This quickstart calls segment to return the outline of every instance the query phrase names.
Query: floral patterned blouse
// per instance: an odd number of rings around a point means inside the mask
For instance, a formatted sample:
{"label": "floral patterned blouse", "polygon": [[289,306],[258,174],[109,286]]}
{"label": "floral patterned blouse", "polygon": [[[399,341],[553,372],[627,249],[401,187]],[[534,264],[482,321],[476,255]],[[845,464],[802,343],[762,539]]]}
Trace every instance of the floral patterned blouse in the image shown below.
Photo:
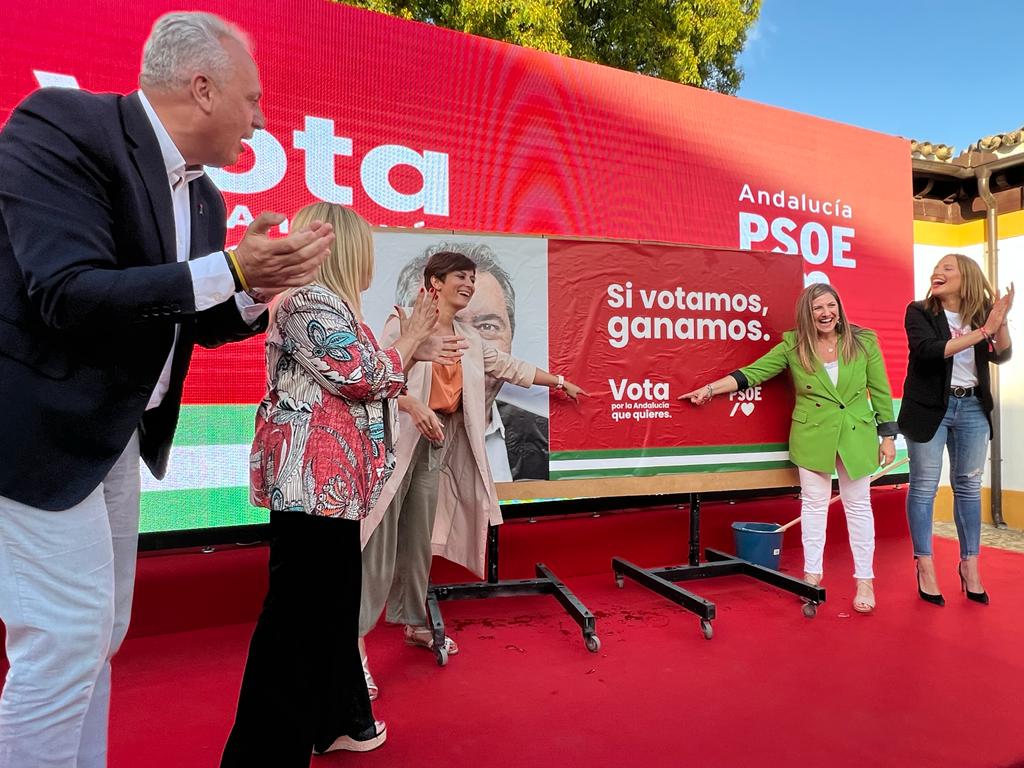
{"label": "floral patterned blouse", "polygon": [[358,322],[346,302],[328,289],[315,284],[285,292],[276,308],[266,338],[267,392],[257,411],[255,436],[250,459],[251,502],[256,506],[360,521],[372,507],[395,466],[393,453],[385,438],[397,409],[384,402],[399,395],[405,383],[402,360],[396,349],[381,350],[369,328]]}

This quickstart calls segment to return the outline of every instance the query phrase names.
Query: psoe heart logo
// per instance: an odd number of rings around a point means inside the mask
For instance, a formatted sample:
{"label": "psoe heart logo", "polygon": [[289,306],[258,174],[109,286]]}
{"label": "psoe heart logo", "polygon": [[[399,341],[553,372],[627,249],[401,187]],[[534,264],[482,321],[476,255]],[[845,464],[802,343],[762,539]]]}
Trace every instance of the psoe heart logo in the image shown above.
{"label": "psoe heart logo", "polygon": [[739,411],[744,416],[750,416],[754,411],[757,403],[763,402],[762,391],[761,386],[756,386],[740,391],[730,393],[729,399],[733,404],[729,416],[734,418]]}

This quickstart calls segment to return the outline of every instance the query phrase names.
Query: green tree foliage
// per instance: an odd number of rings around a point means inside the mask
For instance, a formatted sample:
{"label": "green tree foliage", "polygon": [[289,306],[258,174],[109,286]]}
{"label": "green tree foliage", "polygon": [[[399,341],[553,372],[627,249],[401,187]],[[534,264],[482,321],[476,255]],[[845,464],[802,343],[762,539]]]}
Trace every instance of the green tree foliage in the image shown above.
{"label": "green tree foliage", "polygon": [[730,94],[737,91],[743,75],[735,60],[745,44],[747,33],[758,17],[762,0],[345,0],[348,4],[550,52]]}

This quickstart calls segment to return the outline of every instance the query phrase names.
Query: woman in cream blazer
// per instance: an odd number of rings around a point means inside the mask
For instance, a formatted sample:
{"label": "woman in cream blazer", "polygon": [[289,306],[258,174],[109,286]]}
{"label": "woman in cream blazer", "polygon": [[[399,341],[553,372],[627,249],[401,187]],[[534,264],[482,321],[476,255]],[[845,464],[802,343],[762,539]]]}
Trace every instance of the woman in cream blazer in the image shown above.
{"label": "woman in cream blazer", "polygon": [[[475,289],[476,266],[467,255],[444,250],[431,256],[424,269],[424,288],[437,294],[440,330],[465,338],[468,345],[460,365],[447,368],[430,364],[414,366],[408,375],[408,393],[399,399],[400,416],[395,469],[369,516],[363,521],[363,581],[360,627],[361,639],[374,627],[386,603],[388,623],[404,623],[406,643],[432,648],[432,634],[427,625],[425,603],[432,555],[440,555],[484,577],[487,528],[502,521],[485,447],[487,412],[484,375],[525,387],[536,384],[562,390],[575,401],[583,391],[572,383],[487,345],[471,325],[459,322],[455,316],[469,304]],[[384,345],[398,332],[397,319],[389,319],[382,336]],[[364,670],[371,699],[378,689],[369,672],[363,645]],[[445,648],[449,656],[459,652],[454,640],[445,637]]]}

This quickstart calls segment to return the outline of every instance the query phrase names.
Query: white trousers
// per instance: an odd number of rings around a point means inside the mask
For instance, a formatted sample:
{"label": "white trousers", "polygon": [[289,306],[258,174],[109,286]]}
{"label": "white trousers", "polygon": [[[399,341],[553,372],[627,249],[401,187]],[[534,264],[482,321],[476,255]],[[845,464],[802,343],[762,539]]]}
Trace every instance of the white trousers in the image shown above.
{"label": "white trousers", "polygon": [[0,699],[0,768],[102,768],[106,766],[111,660],[126,635],[133,596],[138,535],[140,481],[137,433],[102,483],[81,503],[63,512],[44,511],[0,496],[0,616],[6,627],[6,653],[11,666]]}
{"label": "white trousers", "polygon": [[[855,568],[854,577],[858,579],[873,579],[874,525],[870,496],[870,475],[856,480],[850,479],[841,461],[837,459],[837,467],[841,500],[845,510],[849,540]],[[831,475],[799,467],[801,487],[801,526],[805,565],[804,572],[811,574],[823,574],[822,562],[826,536],[828,505],[832,490]]]}

